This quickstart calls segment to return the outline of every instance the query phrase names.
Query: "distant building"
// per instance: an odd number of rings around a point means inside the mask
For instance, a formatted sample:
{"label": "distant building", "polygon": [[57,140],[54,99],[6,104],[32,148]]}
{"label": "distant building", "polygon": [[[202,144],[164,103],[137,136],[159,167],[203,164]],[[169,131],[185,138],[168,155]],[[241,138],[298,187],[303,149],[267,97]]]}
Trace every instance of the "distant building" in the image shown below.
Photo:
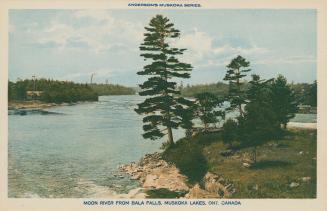
{"label": "distant building", "polygon": [[27,91],[26,94],[27,100],[40,99],[43,93],[43,91]]}

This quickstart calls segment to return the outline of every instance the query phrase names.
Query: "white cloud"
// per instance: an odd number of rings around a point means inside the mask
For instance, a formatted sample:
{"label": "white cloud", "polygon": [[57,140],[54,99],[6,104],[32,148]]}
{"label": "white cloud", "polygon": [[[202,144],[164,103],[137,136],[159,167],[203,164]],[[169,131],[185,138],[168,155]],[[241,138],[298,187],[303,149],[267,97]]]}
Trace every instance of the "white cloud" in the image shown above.
{"label": "white cloud", "polygon": [[[80,20],[86,18],[90,20],[90,24],[84,24],[77,27],[74,22],[72,23],[66,23],[56,17],[52,20],[48,26],[44,28],[35,29],[35,26],[30,26],[28,31],[35,43],[40,44],[54,43],[57,47],[60,50],[72,48],[76,49],[88,47],[92,52],[99,53],[109,50],[113,47],[117,48],[121,43],[126,43],[131,45],[130,50],[134,50],[141,41],[143,37],[143,27],[141,23],[138,23],[117,19],[111,16],[109,12],[104,10],[78,10],[71,13],[71,19]],[[69,45],[72,40],[76,45]],[[79,42],[82,45],[78,45]]]}
{"label": "white cloud", "polygon": [[112,24],[115,21],[113,17],[107,11],[103,10],[78,10],[73,13],[73,17],[78,18],[76,19],[84,18],[88,18],[93,19],[99,22],[104,21]]}
{"label": "white cloud", "polygon": [[226,41],[218,46],[214,46],[214,41],[218,37],[213,37],[206,33],[200,31],[195,27],[190,33],[182,34],[180,39],[172,43],[175,46],[181,48],[186,48],[187,50],[185,53],[185,61],[191,63],[196,67],[219,66],[226,65],[228,61],[237,55],[249,56],[254,55],[261,55],[265,54],[269,52],[267,49],[253,45],[249,45],[245,47],[238,46],[236,47],[231,43]]}
{"label": "white cloud", "polygon": [[220,38],[225,42],[219,42],[219,45],[214,45],[215,38],[204,32],[199,31],[198,29],[194,28],[190,33],[182,34],[180,39],[172,43],[177,47],[182,48],[186,48],[187,50],[184,55],[184,61],[193,64],[196,70],[197,68],[212,67],[225,67],[235,56],[240,55],[245,57],[250,60],[251,64],[262,64],[266,65],[277,64],[288,64],[311,63],[316,63],[316,59],[313,55],[305,56],[285,56],[283,57],[276,52],[266,48],[258,46],[250,42],[245,45],[235,45],[231,40],[230,42],[225,38]]}
{"label": "white cloud", "polygon": [[292,64],[309,63],[316,63],[316,58],[313,56],[311,55],[307,55],[309,56],[298,56],[280,57],[270,57],[258,60],[259,61],[254,62],[254,64],[262,64],[266,65],[277,64]]}
{"label": "white cloud", "polygon": [[196,29],[195,27],[192,32],[184,35],[182,34],[180,39],[173,43],[175,46],[183,48],[187,48],[193,51],[200,53],[206,53],[212,49],[212,45],[213,39],[207,33],[198,31],[197,27]]}

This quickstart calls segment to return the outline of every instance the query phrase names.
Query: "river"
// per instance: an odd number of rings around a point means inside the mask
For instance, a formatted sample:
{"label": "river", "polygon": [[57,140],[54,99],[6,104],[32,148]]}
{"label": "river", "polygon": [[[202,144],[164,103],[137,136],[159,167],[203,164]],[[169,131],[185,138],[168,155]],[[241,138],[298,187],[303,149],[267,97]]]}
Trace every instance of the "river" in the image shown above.
{"label": "river", "polygon": [[[48,115],[34,113],[30,115],[9,115],[8,164],[8,196],[21,198],[36,197],[72,198],[93,196],[104,197],[111,194],[125,193],[139,186],[138,182],[132,180],[126,175],[117,170],[119,165],[139,160],[144,154],[158,151],[163,140],[155,141],[142,139],[142,116],[135,113],[134,109],[138,103],[144,100],[140,96],[101,96],[98,102],[84,103],[71,106],[60,106],[47,109]],[[317,115],[306,115],[302,114],[296,116],[295,121],[314,122]],[[183,130],[174,131],[175,141],[185,135]]]}

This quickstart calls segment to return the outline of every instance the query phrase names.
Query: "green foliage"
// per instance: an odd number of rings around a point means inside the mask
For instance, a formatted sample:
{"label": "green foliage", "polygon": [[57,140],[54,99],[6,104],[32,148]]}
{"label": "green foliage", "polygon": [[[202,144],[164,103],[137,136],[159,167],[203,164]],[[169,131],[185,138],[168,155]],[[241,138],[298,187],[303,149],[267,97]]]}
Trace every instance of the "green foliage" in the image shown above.
{"label": "green foliage", "polygon": [[148,196],[146,197],[149,198],[153,199],[158,198],[179,198],[185,196],[186,192],[180,192],[172,191],[168,189],[162,188],[158,188],[160,189],[155,189],[147,190],[146,192]]}
{"label": "green foliage", "polygon": [[291,89],[289,85],[287,83],[287,79],[281,75],[279,75],[273,82],[271,86],[273,102],[272,101],[273,110],[275,113],[280,124],[283,124],[285,128],[290,119],[294,117],[298,109],[297,104],[294,93]]}
{"label": "green foliage", "polygon": [[242,105],[246,104],[246,100],[247,100],[245,91],[241,89],[242,84],[245,83],[241,80],[248,75],[245,74],[251,70],[249,67],[251,63],[241,56],[237,56],[236,58],[232,59],[232,61],[227,66],[227,72],[223,80],[225,80],[229,82],[229,89],[228,100],[230,103],[230,109],[233,109],[238,108],[241,116],[243,116],[243,112]]}
{"label": "green foliage", "polygon": [[[275,145],[276,140],[272,139],[265,144],[257,147],[258,153],[258,161],[254,168],[244,168],[240,159],[222,156],[219,152],[226,150],[226,145],[223,144],[221,134],[217,133],[205,134],[199,134],[189,139],[181,139],[171,148],[164,152],[164,159],[175,164],[178,168],[182,167],[187,168],[187,164],[192,167],[187,170],[182,172],[187,172],[187,176],[195,179],[191,180],[193,183],[200,182],[203,176],[209,171],[223,176],[231,181],[234,185],[236,189],[236,193],[232,195],[232,198],[316,198],[316,159],[317,153],[316,130],[288,130],[288,136],[278,140],[279,145]],[[203,165],[195,163],[198,158],[193,158],[194,154],[189,154],[190,148],[201,151],[201,153],[196,154],[204,161]],[[249,153],[249,149],[245,148],[241,148],[235,154],[239,156]],[[293,182],[298,182],[301,186],[294,188],[288,186]],[[303,182],[301,177],[311,177],[310,182]],[[303,151],[304,155],[299,155],[299,151]],[[282,145],[284,149],[280,148]]]}
{"label": "green foliage", "polygon": [[222,136],[223,142],[229,146],[230,149],[232,147],[236,144],[234,143],[238,143],[240,139],[239,134],[238,127],[238,123],[236,120],[232,119],[228,119],[223,125],[222,132]]}
{"label": "green foliage", "polygon": [[166,134],[164,128],[167,130],[169,144],[173,144],[172,130],[179,127],[188,128],[192,126],[192,112],[187,108],[192,106],[192,102],[183,98],[178,96],[180,92],[177,88],[177,84],[171,79],[185,78],[189,78],[193,66],[179,61],[178,56],[182,55],[186,49],[180,49],[169,46],[169,40],[173,38],[178,38],[180,35],[180,31],[174,28],[174,24],[169,22],[169,19],[161,15],[156,15],[150,22],[148,27],[145,27],[146,31],[144,41],[139,48],[143,53],[140,55],[146,60],[151,60],[150,64],[145,65],[142,71],[137,72],[138,75],[143,75],[148,76],[146,81],[140,85],[141,90],[138,95],[144,96],[148,96],[144,102],[140,103],[135,111],[139,114],[147,115],[143,119],[144,124],[143,127],[144,132],[143,137],[147,139],[157,139],[162,137]]}
{"label": "green foliage", "polygon": [[[84,101],[98,101],[98,95],[89,85],[85,84],[81,84],[75,83],[68,81],[62,81],[46,79],[40,79],[35,82],[37,91],[43,91],[43,93],[40,97],[41,101],[52,103],[56,103]],[[8,86],[8,91],[9,101],[14,100],[27,100],[26,91],[34,91],[34,81],[26,79],[24,80],[20,80],[14,83],[9,81]]]}
{"label": "green foliage", "polygon": [[215,124],[224,119],[225,117],[225,113],[222,109],[218,110],[217,108],[222,106],[223,100],[220,99],[213,94],[211,93],[205,92],[203,93],[196,94],[195,99],[194,112],[196,117],[197,117],[201,120],[204,125],[205,130],[208,128],[209,124]]}
{"label": "green foliage", "polygon": [[305,99],[306,104],[317,107],[317,82],[316,80],[311,84],[310,83],[309,88],[305,93],[305,97],[306,101]]}
{"label": "green foliage", "polygon": [[[182,174],[186,175],[188,178],[188,182],[192,183],[192,184],[200,181],[206,173],[208,169],[207,160],[203,154],[202,147],[206,146],[200,141],[195,142],[189,139],[180,139],[175,145],[166,149],[163,153],[163,159],[170,163],[174,163],[179,170],[180,170]],[[208,140],[208,137],[203,138]],[[209,143],[211,142],[206,142]]]}
{"label": "green foliage", "polygon": [[315,81],[311,84],[306,83],[290,84],[290,87],[294,93],[295,98],[297,102],[297,104],[301,104],[308,105],[316,107],[317,105],[317,81]]}
{"label": "green foliage", "polygon": [[[258,155],[258,163],[252,168],[244,168],[240,159],[236,159],[235,157],[250,153],[251,149],[244,148],[237,151],[234,158],[224,156],[217,152],[226,151],[226,145],[222,144],[218,136],[216,141],[204,147],[203,153],[208,161],[209,171],[218,174],[222,174],[226,178],[230,179],[236,188],[236,193],[232,195],[232,198],[316,198],[316,158],[317,154],[316,147],[317,147],[316,130],[302,130],[288,130],[288,136],[278,140],[278,145],[276,145],[276,140],[272,139],[265,144],[257,147]],[[298,187],[294,188],[289,187],[292,182],[296,182],[300,184]],[[307,182],[302,181],[302,177],[310,177],[311,180]],[[305,152],[301,155],[298,155],[301,151]],[[197,142],[196,139],[191,141]]]}
{"label": "green foliage", "polygon": [[239,130],[241,145],[243,147],[254,147],[254,162],[256,162],[256,147],[261,145],[265,143],[279,134],[280,130],[280,125],[277,118],[276,114],[273,109],[273,101],[272,92],[268,83],[272,80],[265,81],[260,79],[259,75],[253,75],[250,83],[251,85],[248,91],[248,95],[249,101],[245,107],[245,112],[243,117],[239,117],[238,121],[239,125]]}
{"label": "green foliage", "polygon": [[220,98],[225,98],[228,94],[228,84],[226,84],[222,82],[217,82],[219,83],[205,84],[194,85],[190,86],[190,85],[181,87],[181,92],[182,96],[187,97],[194,97],[198,94],[206,92],[211,93]]}
{"label": "green foliage", "polygon": [[121,85],[115,84],[92,84],[91,86],[94,91],[98,93],[99,96],[112,95],[133,95],[135,94],[135,90],[133,88],[127,87]]}

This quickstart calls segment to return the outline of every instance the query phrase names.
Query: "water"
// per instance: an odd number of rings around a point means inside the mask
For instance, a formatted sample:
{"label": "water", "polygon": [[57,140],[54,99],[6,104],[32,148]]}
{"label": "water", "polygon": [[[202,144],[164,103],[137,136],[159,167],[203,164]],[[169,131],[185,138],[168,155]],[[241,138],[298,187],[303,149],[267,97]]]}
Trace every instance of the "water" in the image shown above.
{"label": "water", "polygon": [[[113,193],[125,193],[139,186],[137,182],[132,180],[126,175],[118,171],[117,166],[139,160],[144,154],[158,151],[163,140],[159,141],[143,140],[142,135],[142,117],[133,112],[137,104],[144,99],[138,96],[102,96],[98,102],[80,104],[72,106],[64,106],[47,109],[43,112],[34,111],[23,115],[9,115],[9,136],[8,151],[9,155],[8,170],[9,197],[58,197],[62,198],[73,197],[88,197],[92,196],[105,197]],[[292,121],[299,122],[316,122],[316,114],[297,114]],[[184,135],[184,130],[175,131],[174,135],[176,141]],[[236,114],[230,114],[231,118]]]}
{"label": "water", "polygon": [[316,123],[317,121],[317,114],[296,114],[294,118],[289,121],[293,122],[308,123]]}
{"label": "water", "polygon": [[[106,188],[119,193],[125,193],[138,186],[137,182],[130,179],[117,170],[118,165],[140,160],[144,154],[159,151],[162,141],[143,140],[142,135],[142,117],[134,112],[137,103],[141,102],[143,99],[137,96],[106,96],[100,97],[99,102],[78,104],[73,106],[65,106],[47,109],[47,111],[58,113],[63,115],[9,115],[9,142],[8,146],[9,160],[8,170],[9,190],[8,197],[87,197],[97,188]],[[175,139],[183,137],[183,131],[174,131]]]}

